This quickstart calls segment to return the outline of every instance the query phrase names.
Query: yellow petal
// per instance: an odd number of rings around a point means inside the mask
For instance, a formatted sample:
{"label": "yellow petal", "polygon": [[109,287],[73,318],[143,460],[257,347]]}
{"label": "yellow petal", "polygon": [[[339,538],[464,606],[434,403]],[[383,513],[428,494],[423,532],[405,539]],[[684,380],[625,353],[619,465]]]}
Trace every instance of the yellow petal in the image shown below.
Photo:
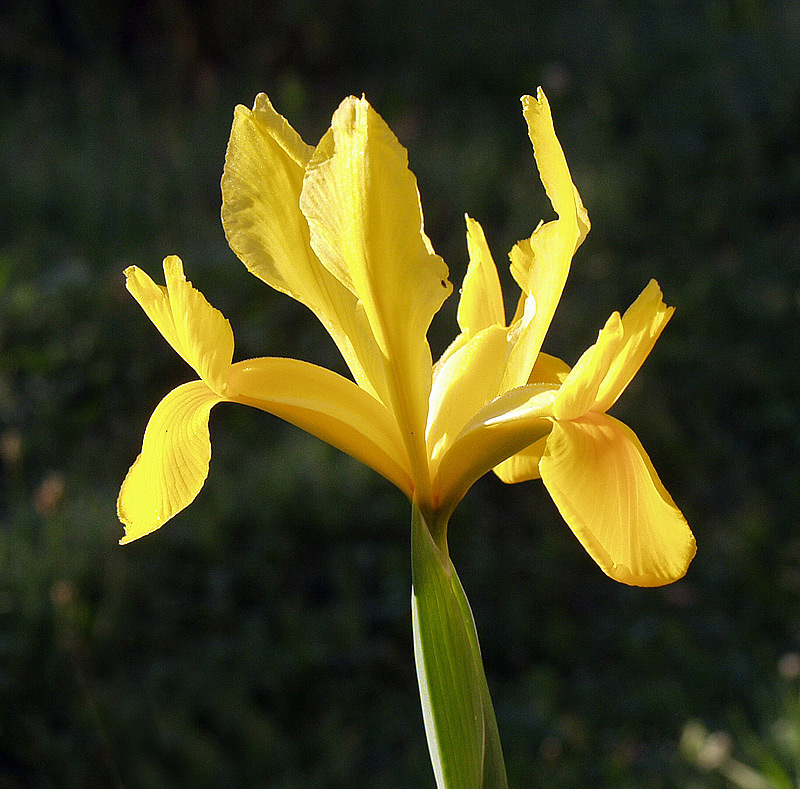
{"label": "yellow petal", "polygon": [[170,255],[163,262],[167,288],[159,287],[145,273],[134,266],[125,270],[127,287],[168,342],[216,393],[223,395],[234,350],[234,339],[230,324],[219,311],[210,305],[203,295],[186,280],[180,258]]}
{"label": "yellow petal", "polygon": [[649,354],[660,334],[674,312],[674,308],[666,306],[663,301],[661,291],[655,280],[651,281],[622,317],[623,341],[597,393],[597,403],[594,410],[605,411],[613,405],[637,372]]}
{"label": "yellow petal", "polygon": [[540,439],[496,466],[492,469],[500,480],[507,484],[512,484],[540,478],[539,463],[545,450],[547,437]]}
{"label": "yellow petal", "polygon": [[549,105],[540,88],[537,99],[530,96],[523,97],[523,111],[541,178],[548,196],[558,216],[557,220],[539,225],[530,238],[519,242],[510,253],[512,274],[521,288],[535,304],[535,314],[525,321],[519,332],[510,354],[503,390],[526,383],[562,293],[573,255],[589,229],[588,217],[572,181],[562,149],[556,137]]}
{"label": "yellow petal", "polygon": [[443,362],[436,365],[430,399],[429,419],[426,436],[432,471],[434,474],[438,458],[469,420],[485,405],[497,395],[505,363],[506,330],[498,325],[491,325],[478,333],[454,352],[447,355]]}
{"label": "yellow petal", "polygon": [[478,222],[467,216],[467,241],[469,257],[469,265],[463,282],[457,315],[459,327],[473,336],[483,329],[494,325],[505,326],[505,317],[502,292],[497,269],[485,238],[483,230]]}
{"label": "yellow petal", "polygon": [[552,407],[556,390],[548,385],[529,385],[516,388],[494,399],[475,415],[448,446],[439,463],[434,482],[434,503],[442,517],[448,516],[474,482],[497,465],[545,436],[551,428]]}
{"label": "yellow petal", "polygon": [[266,411],[291,423],[345,452],[376,471],[392,482],[410,498],[414,495],[410,468],[396,423],[385,406],[351,381],[327,369],[294,359],[265,357],[237,363],[231,367],[230,389],[236,393],[234,400]]}
{"label": "yellow petal", "polygon": [[582,242],[591,227],[588,216],[577,191],[572,181],[563,151],[555,134],[551,111],[544,92],[539,88],[535,99],[531,96],[522,97],[523,110],[540,175],[547,194],[557,214],[570,222],[574,221],[578,224],[579,232],[577,243]]}
{"label": "yellow petal", "polygon": [[126,543],[154,531],[193,501],[207,477],[211,452],[208,425],[210,409],[222,399],[200,380],[182,385],[169,393],[157,407],[147,426],[141,453],[124,480],[118,499],[118,515],[125,528],[125,535],[121,542]]}
{"label": "yellow petal", "polygon": [[308,225],[299,205],[305,169],[313,151],[275,110],[264,94],[258,94],[253,110],[238,105],[235,112],[222,181],[222,220],[229,245],[251,272],[275,289],[306,305],[318,317],[334,340],[358,383],[382,398],[387,397],[380,355],[363,311],[358,305],[356,296],[321,265],[310,245]]}
{"label": "yellow petal", "polygon": [[[179,354],[183,355],[180,341],[175,327],[168,295],[166,287],[156,284],[147,273],[135,266],[130,266],[124,270],[127,288],[162,335],[167,341]],[[192,365],[186,358],[187,363]]]}
{"label": "yellow petal", "polygon": [[[536,479],[540,477],[538,465],[545,448],[546,438],[542,438],[496,466],[493,471],[504,483],[511,484]],[[558,388],[568,376],[570,369],[566,363],[556,357],[540,352],[530,376],[528,384],[543,385],[548,385],[554,389]]]}
{"label": "yellow petal", "polygon": [[445,263],[435,255],[425,234],[416,181],[407,164],[407,153],[382,119],[366,101],[353,98],[344,100],[333,116],[331,129],[323,138],[307,168],[300,204],[310,226],[312,246],[323,265],[360,299],[376,341],[385,357],[392,409],[409,444],[416,475],[426,476],[424,434],[431,379],[431,357],[425,336],[432,318],[452,289]]}
{"label": "yellow petal", "polygon": [[544,353],[540,352],[538,356],[527,383],[531,384],[540,383],[547,383],[557,386],[561,385],[566,379],[572,369],[565,362],[557,357]]}
{"label": "yellow petal", "polygon": [[557,419],[566,420],[578,418],[594,407],[599,389],[623,342],[623,329],[620,315],[614,312],[599,333],[596,343],[587,349],[565,379],[557,395],[554,412]]}
{"label": "yellow petal", "polygon": [[591,413],[576,421],[555,423],[540,463],[542,479],[563,517],[588,552],[606,574],[623,583],[642,586],[659,586],[676,580],[684,575],[695,553],[695,540],[683,516],[665,489],[637,437],[627,426],[605,414]]}
{"label": "yellow petal", "polygon": [[313,151],[275,110],[264,94],[258,94],[252,111],[241,105],[236,107],[222,178],[222,222],[230,246],[251,272],[274,288],[289,295],[313,308],[319,288],[317,268],[321,268],[310,247],[307,224],[299,209],[299,198],[306,165]]}

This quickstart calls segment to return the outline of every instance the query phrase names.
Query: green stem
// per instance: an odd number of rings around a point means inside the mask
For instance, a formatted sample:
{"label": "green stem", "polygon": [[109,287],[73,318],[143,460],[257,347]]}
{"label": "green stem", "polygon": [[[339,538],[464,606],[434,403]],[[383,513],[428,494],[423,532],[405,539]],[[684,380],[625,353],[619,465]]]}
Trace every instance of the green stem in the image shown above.
{"label": "green stem", "polygon": [[474,621],[466,596],[447,552],[446,523],[435,523],[436,540],[415,503],[412,515],[412,565],[413,575],[412,608],[415,655],[426,734],[438,789],[507,789],[507,782],[497,726],[483,667]]}

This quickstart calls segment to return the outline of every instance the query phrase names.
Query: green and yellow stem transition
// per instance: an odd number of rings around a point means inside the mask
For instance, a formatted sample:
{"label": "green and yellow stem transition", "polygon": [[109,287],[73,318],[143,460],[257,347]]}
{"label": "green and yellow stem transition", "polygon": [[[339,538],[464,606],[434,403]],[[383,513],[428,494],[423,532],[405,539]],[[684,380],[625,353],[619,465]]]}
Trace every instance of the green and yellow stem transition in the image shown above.
{"label": "green and yellow stem transition", "polygon": [[[556,215],[509,251],[511,274],[521,290],[513,317],[507,322],[497,269],[479,223],[466,217],[469,262],[457,311],[459,334],[435,364],[426,337],[432,318],[452,291],[448,269],[425,235],[419,193],[404,148],[366,99],[345,98],[316,148],[308,146],[262,94],[251,109],[236,107],[222,181],[222,223],[231,248],[253,275],[310,308],[333,338],[352,374],[352,379],[299,360],[270,356],[233,363],[234,341],[230,323],[186,280],[180,258],[164,259],[165,288],[135,266],[126,271],[127,287],[165,338],[200,377],[171,391],[158,405],[146,429],[142,451],[122,485],[117,508],[128,542],[153,532],[193,501],[207,477],[211,452],[208,424],[211,407],[224,401],[250,405],[285,419],[358,459],[396,485],[414,505],[415,523],[427,531],[447,579],[452,574],[445,540],[449,517],[473,483],[491,469],[506,484],[540,477],[569,527],[600,568],[615,581],[653,587],[681,578],[695,554],[695,541],[684,517],[667,492],[634,432],[607,413],[641,366],[672,313],[653,280],[624,314],[614,313],[574,367],[541,351],[573,258],[591,226],[554,131],[549,105],[542,92],[521,100],[540,176]],[[449,587],[463,617],[469,609],[457,579]],[[470,614],[465,631],[478,650]],[[440,786],[448,786],[446,768],[436,774]]]}

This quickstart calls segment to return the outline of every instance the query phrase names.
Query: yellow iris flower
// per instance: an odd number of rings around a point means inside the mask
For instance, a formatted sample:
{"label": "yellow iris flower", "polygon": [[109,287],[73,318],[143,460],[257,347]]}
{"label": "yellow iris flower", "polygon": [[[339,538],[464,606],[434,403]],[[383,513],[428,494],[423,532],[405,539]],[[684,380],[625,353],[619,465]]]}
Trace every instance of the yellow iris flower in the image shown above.
{"label": "yellow iris flower", "polygon": [[541,477],[567,523],[596,562],[611,578],[633,585],[661,585],[683,576],[696,550],[693,536],[632,430],[606,414],[640,367],[671,314],[653,281],[622,317],[615,313],[573,369],[540,351],[575,253],[590,225],[555,134],[548,102],[540,89],[537,97],[523,97],[523,109],[541,178],[557,216],[511,250],[511,272],[522,291],[515,314],[507,326],[497,271],[479,223],[467,217],[468,268],[458,306],[459,335],[435,365],[425,336],[432,318],[452,291],[447,268],[425,234],[416,180],[408,167],[406,150],[366,100],[349,97],[336,109],[330,128],[316,148],[308,146],[262,94],[251,110],[237,106],[222,181],[222,222],[231,247],[251,272],[272,287],[302,302],[318,317],[339,348],[355,380],[299,360],[268,357],[233,363],[234,339],[228,321],[186,280],[178,257],[164,260],[165,288],[134,266],[126,271],[127,287],[162,334],[200,377],[171,391],[157,407],[146,429],[142,451],[122,485],[117,508],[128,542],[154,531],[193,501],[206,479],[211,454],[208,423],[210,409],[219,402],[243,403],[277,415],[340,449],[377,471],[416,502],[438,541],[444,539],[448,518],[471,485],[491,468],[507,483]]}

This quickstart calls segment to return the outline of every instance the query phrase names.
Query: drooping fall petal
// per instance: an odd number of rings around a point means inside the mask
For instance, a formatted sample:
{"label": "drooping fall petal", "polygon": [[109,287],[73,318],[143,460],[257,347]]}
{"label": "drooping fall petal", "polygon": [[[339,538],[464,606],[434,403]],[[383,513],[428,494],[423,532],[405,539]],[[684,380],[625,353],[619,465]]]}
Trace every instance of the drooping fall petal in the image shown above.
{"label": "drooping fall petal", "polygon": [[496,325],[505,326],[505,316],[502,292],[497,269],[488,246],[482,227],[477,221],[467,216],[467,239],[469,263],[462,287],[457,313],[458,324],[461,330],[473,336],[483,329]]}
{"label": "drooping fall petal", "polygon": [[191,503],[200,491],[207,477],[211,452],[208,424],[210,409],[223,400],[202,381],[193,381],[171,391],[159,404],[150,419],[146,429],[141,453],[126,476],[118,498],[118,515],[125,528],[124,544],[154,531]]}
{"label": "drooping fall petal", "polygon": [[640,295],[622,317],[623,341],[598,391],[595,410],[605,411],[613,405],[639,370],[675,310],[663,302],[661,291],[655,280],[651,280]]}
{"label": "drooping fall petal", "polygon": [[216,393],[224,396],[227,377],[233,355],[234,341],[232,330],[229,323],[219,311],[210,305],[203,295],[186,280],[181,260],[176,256],[168,256],[164,261],[166,288],[156,285],[147,274],[134,266],[125,270],[127,287],[168,342]]}
{"label": "drooping fall petal", "polygon": [[391,414],[384,405],[351,381],[328,369],[295,359],[265,357],[236,363],[232,366],[229,385],[236,402],[259,408],[283,419],[336,447],[377,471],[410,497],[413,492],[411,472],[402,439]]}
{"label": "drooping fall petal", "polygon": [[333,116],[331,129],[323,138],[307,167],[300,204],[310,226],[311,244],[323,265],[360,299],[375,338],[385,358],[392,409],[409,444],[411,460],[421,485],[425,474],[424,434],[432,363],[425,335],[432,319],[451,290],[446,264],[434,254],[425,235],[416,181],[408,167],[406,151],[382,119],[364,99],[345,99]]}
{"label": "drooping fall petal", "polygon": [[357,297],[321,264],[311,247],[308,225],[299,205],[305,170],[314,149],[306,145],[285,119],[276,112],[264,94],[258,94],[253,110],[238,105],[235,112],[222,181],[222,222],[230,246],[251,272],[275,289],[303,303],[318,317],[334,340],[358,383],[384,400],[388,399],[380,355],[363,311],[357,304]]}
{"label": "drooping fall petal", "polygon": [[621,422],[605,414],[591,413],[578,420],[554,423],[540,465],[542,479],[563,517],[590,555],[611,578],[630,585],[657,586],[672,582],[683,576],[695,552],[695,541],[683,516],[665,489],[635,434]]}

